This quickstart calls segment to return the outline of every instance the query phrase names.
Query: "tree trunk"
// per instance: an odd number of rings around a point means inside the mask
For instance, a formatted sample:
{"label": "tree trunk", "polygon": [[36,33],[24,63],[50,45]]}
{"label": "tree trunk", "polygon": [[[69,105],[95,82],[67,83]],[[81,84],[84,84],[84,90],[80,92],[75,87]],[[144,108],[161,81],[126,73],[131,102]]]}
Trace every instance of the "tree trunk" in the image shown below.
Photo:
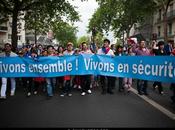
{"label": "tree trunk", "polygon": [[167,28],[167,12],[164,12],[163,18],[163,22],[164,32],[164,41],[167,42],[168,41]]}
{"label": "tree trunk", "polygon": [[18,37],[17,33],[18,35],[17,29],[18,15],[18,10],[16,9],[15,8],[13,13],[12,20],[12,38],[11,36],[12,41],[12,45],[14,52],[17,48],[18,42]]}

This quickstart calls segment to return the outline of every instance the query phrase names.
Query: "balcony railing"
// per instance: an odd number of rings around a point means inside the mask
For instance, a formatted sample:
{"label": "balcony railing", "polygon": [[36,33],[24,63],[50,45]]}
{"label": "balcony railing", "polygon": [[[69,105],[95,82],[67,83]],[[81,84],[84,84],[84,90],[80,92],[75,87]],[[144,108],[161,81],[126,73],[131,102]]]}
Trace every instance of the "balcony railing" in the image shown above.
{"label": "balcony railing", "polygon": [[173,10],[167,13],[167,17],[168,19],[175,18],[175,10]]}
{"label": "balcony railing", "polygon": [[8,30],[8,28],[4,26],[0,26],[0,31],[7,32]]}

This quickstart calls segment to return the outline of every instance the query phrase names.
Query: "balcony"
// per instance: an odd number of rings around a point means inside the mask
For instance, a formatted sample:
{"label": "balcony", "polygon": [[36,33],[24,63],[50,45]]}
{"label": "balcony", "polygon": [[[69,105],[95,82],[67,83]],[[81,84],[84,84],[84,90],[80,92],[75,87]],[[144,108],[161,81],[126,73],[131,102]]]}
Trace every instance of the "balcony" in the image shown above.
{"label": "balcony", "polygon": [[7,32],[8,30],[8,28],[4,26],[0,26],[0,32]]}
{"label": "balcony", "polygon": [[167,16],[168,20],[171,20],[175,18],[175,10],[173,10],[169,12],[168,11]]}

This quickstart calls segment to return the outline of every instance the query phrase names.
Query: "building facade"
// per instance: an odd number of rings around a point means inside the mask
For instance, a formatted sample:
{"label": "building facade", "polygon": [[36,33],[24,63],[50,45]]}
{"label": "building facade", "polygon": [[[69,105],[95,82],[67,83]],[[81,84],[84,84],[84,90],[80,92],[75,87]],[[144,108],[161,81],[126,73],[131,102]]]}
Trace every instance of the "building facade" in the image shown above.
{"label": "building facade", "polygon": [[[147,41],[150,43],[151,40],[155,40],[159,41],[164,40],[164,28],[163,13],[163,9],[161,8],[157,8],[151,17],[150,15],[148,19],[147,17],[146,20],[144,24],[143,25],[135,24],[131,30],[130,35],[131,36],[139,34],[141,34],[145,39]],[[167,29],[168,41],[174,42],[175,44],[175,0],[172,0],[168,8],[167,15]]]}
{"label": "building facade", "polygon": [[[9,18],[9,22],[8,20],[7,22],[0,25],[0,46],[2,46],[6,43],[11,43],[12,29],[12,18]],[[25,38],[25,21],[23,20],[19,20],[18,25],[18,45],[20,46],[24,45],[26,41]]]}
{"label": "building facade", "polygon": [[[163,40],[164,38],[164,29],[163,14],[163,10],[164,9],[160,8],[154,13],[153,28],[153,36],[155,36],[158,41]],[[175,0],[172,0],[169,6],[167,14],[167,30],[168,40],[174,41],[175,43]]]}

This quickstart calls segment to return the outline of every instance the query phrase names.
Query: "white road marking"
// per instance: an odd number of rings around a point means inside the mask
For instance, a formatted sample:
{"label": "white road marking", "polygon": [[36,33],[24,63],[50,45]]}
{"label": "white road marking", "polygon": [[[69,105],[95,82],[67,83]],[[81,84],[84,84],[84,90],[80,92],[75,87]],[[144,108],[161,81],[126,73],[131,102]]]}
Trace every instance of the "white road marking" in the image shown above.
{"label": "white road marking", "polygon": [[167,116],[173,120],[175,120],[175,114],[171,112],[162,106],[157,103],[146,96],[142,95],[140,95],[136,92],[138,91],[133,88],[131,88],[131,91],[135,94],[137,95],[144,100],[153,106]]}

